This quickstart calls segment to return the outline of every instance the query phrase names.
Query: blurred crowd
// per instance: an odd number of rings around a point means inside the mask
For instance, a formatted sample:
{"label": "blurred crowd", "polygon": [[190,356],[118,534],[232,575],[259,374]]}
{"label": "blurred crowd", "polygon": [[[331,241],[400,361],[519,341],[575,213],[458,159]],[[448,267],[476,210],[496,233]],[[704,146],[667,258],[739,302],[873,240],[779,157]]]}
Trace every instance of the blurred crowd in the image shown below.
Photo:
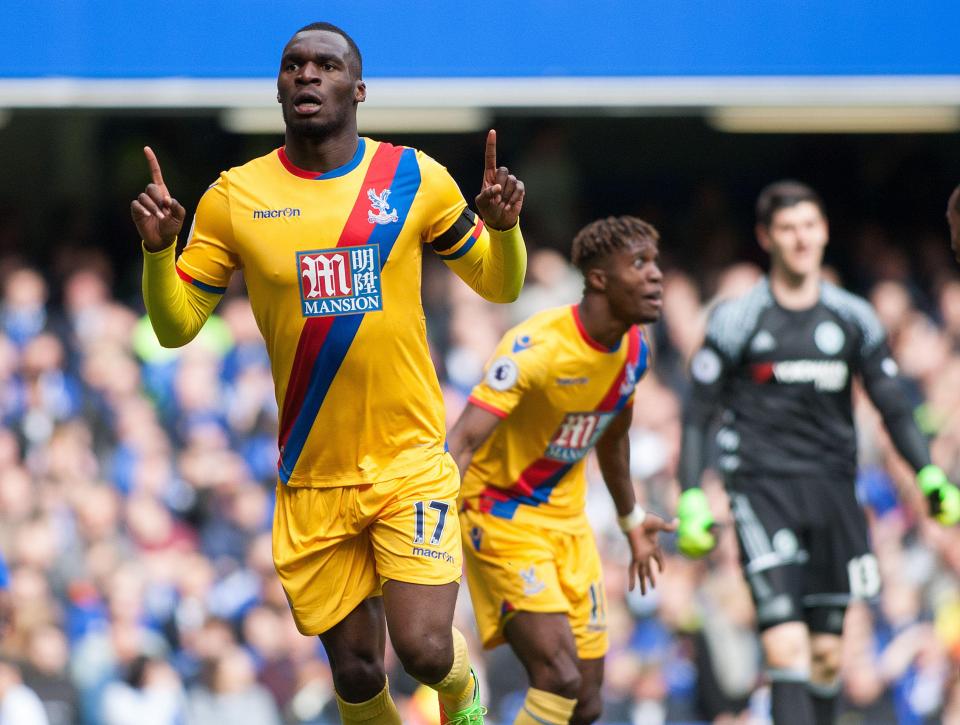
{"label": "blurred crowd", "polygon": [[[115,298],[114,271],[107,257],[94,251],[63,250],[43,272],[15,257],[0,260],[0,549],[9,561],[11,623],[0,647],[0,725],[265,725],[338,723],[329,668],[318,640],[297,633],[272,565],[270,532],[276,472],[276,403],[266,352],[238,278],[197,339],[179,351],[160,348],[141,309]],[[765,722],[767,708],[750,596],[737,567],[737,548],[722,487],[714,478],[705,483],[722,528],[721,545],[708,559],[695,562],[678,557],[669,538],[666,570],[646,597],[626,590],[627,549],[596,465],[591,462],[588,509],[606,565],[611,645],[604,688],[606,723]],[[876,413],[858,391],[861,461],[858,490],[867,512],[884,583],[880,599],[850,607],[844,668],[844,723],[960,722],[960,530],[946,531],[928,521],[908,469],[894,454]],[[838,279],[871,298],[886,328],[923,428],[931,436],[935,461],[960,481],[960,281],[947,261],[918,277],[898,249],[875,237],[858,246],[857,280]],[[664,319],[652,329],[655,365],[637,390],[632,440],[632,474],[645,507],[666,515],[674,512],[681,415],[688,390],[686,367],[714,301],[743,292],[762,272],[751,264],[720,260],[709,273],[692,276],[671,262],[666,242]],[[560,253],[542,247],[532,250],[526,287],[517,304],[499,307],[483,302],[428,254],[423,293],[432,348],[452,423],[502,332],[538,310],[579,300],[582,281]],[[492,723],[510,723],[526,689],[523,670],[506,647],[480,654],[467,593],[461,591],[456,623],[471,639]],[[409,679],[388,652],[390,678],[405,724],[437,723],[436,695]]]}

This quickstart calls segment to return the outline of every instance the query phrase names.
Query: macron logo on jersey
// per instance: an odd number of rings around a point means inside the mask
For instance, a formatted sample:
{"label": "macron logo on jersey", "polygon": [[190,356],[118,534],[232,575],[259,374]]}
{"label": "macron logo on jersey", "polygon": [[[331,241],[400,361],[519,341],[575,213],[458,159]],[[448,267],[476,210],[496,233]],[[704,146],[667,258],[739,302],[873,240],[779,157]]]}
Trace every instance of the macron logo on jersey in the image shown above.
{"label": "macron logo on jersey", "polygon": [[271,209],[253,210],[253,219],[272,219],[285,218],[300,217],[302,211],[298,208],[287,207],[280,209]]}
{"label": "macron logo on jersey", "polygon": [[297,258],[301,294],[302,314],[307,317],[352,314],[382,310],[379,248],[376,244],[353,247],[299,252]]}
{"label": "macron logo on jersey", "polygon": [[514,340],[511,353],[516,354],[531,347],[534,343],[529,335],[519,335]]}

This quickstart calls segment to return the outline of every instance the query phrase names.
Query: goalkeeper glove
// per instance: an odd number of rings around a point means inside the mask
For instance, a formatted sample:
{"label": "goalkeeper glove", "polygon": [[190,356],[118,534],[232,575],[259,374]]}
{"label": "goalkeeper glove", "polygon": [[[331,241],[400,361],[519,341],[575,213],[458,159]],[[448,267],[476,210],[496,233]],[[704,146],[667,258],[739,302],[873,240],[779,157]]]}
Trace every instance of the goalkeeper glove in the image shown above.
{"label": "goalkeeper glove", "polygon": [[678,549],[685,555],[692,558],[699,558],[710,552],[716,546],[716,539],[712,531],[715,521],[710,510],[706,496],[701,488],[690,488],[682,493],[678,503],[677,515],[679,520],[678,533]]}
{"label": "goalkeeper glove", "polygon": [[929,502],[931,515],[942,524],[951,526],[960,522],[960,489],[955,485],[949,482],[943,470],[936,465],[926,465],[917,474],[917,482]]}

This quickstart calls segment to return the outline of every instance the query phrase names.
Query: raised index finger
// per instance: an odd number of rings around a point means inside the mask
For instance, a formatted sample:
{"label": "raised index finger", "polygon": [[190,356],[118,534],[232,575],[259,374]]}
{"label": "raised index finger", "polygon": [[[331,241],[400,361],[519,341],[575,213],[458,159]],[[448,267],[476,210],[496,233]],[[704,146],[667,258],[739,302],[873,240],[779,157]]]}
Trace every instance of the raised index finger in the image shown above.
{"label": "raised index finger", "polygon": [[157,185],[166,188],[163,179],[159,163],[155,154],[149,146],[145,146],[143,150],[150,170],[152,182]]}
{"label": "raised index finger", "polygon": [[485,176],[492,177],[496,172],[496,131],[492,129],[488,132],[485,148],[485,157],[484,170]]}

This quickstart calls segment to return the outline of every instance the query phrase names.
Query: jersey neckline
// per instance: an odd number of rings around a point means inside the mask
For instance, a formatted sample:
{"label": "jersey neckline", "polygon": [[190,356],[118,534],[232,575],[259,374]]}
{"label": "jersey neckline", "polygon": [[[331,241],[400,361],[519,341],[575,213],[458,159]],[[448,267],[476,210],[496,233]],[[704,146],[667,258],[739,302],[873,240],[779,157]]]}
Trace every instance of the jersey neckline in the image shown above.
{"label": "jersey neckline", "polygon": [[283,146],[277,150],[278,157],[281,163],[286,170],[297,177],[312,180],[325,180],[337,178],[346,175],[358,167],[364,157],[366,141],[363,137],[359,137],[356,151],[350,161],[343,165],[323,173],[303,169],[295,165],[288,157]]}
{"label": "jersey neckline", "polygon": [[604,353],[613,353],[618,351],[622,343],[622,338],[612,347],[608,347],[593,339],[589,334],[583,324],[580,314],[578,304],[573,304],[570,308],[576,328],[584,342],[590,347]]}
{"label": "jersey neckline", "polygon": [[772,286],[769,274],[763,276],[762,280],[774,307],[789,315],[802,318],[802,317],[811,313],[821,305],[824,288],[827,283],[822,277],[818,283],[818,295],[816,301],[810,306],[802,308],[794,308],[783,305],[777,298]]}

